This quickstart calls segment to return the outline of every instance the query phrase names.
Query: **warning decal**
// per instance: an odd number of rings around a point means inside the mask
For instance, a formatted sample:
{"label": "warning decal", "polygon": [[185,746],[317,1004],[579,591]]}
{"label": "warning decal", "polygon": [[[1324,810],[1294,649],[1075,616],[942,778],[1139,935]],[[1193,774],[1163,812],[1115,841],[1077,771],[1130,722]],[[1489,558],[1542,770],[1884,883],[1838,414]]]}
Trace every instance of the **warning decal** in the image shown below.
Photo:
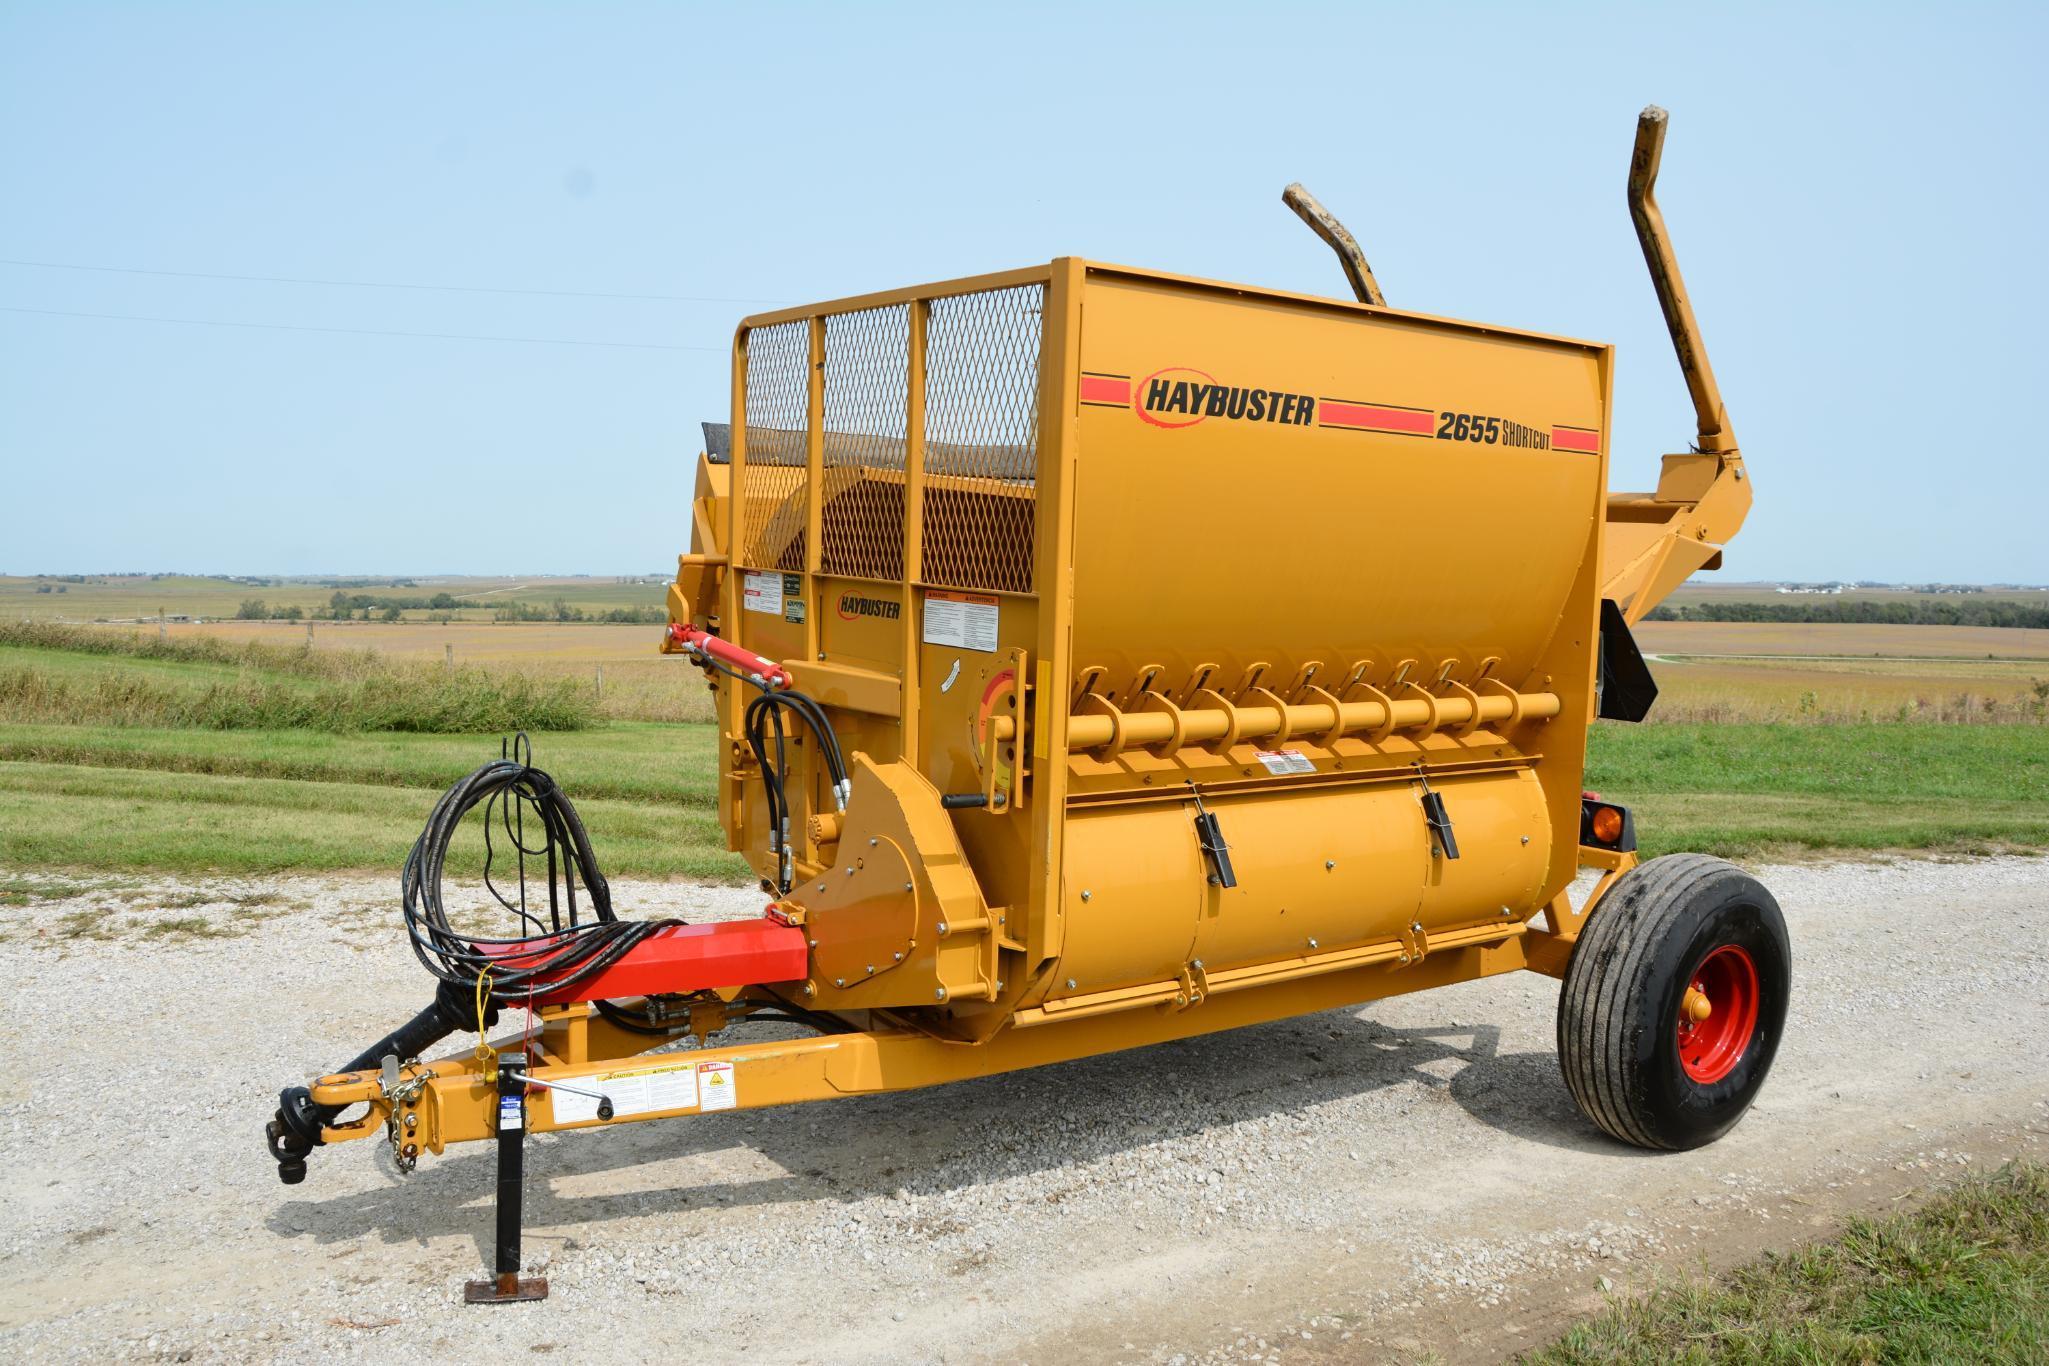
{"label": "warning decal", "polygon": [[927,593],[924,608],[923,643],[993,653],[998,649],[1000,610],[996,597],[950,592],[932,591]]}
{"label": "warning decal", "polygon": [[1316,771],[1313,762],[1298,751],[1285,749],[1276,751],[1256,751],[1256,759],[1272,774],[1311,773]]}
{"label": "warning decal", "polygon": [[781,615],[783,608],[782,576],[778,573],[750,571],[744,575],[743,605],[746,610]]}
{"label": "warning decal", "polygon": [[[613,1104],[615,1117],[689,1108],[698,1104],[697,1067],[688,1061],[660,1068],[614,1072],[570,1082],[580,1088],[607,1096]],[[594,1097],[562,1090],[550,1090],[557,1125],[596,1119],[599,1101]]]}
{"label": "warning decal", "polygon": [[734,1065],[729,1062],[705,1062],[697,1065],[697,1086],[701,1099],[701,1110],[705,1112],[735,1108],[737,1104],[737,1089]]}

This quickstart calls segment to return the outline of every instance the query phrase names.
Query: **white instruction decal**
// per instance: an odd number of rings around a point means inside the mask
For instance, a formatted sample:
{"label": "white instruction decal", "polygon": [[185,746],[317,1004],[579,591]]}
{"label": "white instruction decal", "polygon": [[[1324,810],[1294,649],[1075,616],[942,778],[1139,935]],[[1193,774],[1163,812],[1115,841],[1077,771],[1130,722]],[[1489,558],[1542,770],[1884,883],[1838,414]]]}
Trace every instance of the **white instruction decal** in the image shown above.
{"label": "white instruction decal", "polygon": [[706,1062],[697,1065],[697,1083],[702,1097],[700,1109],[704,1112],[735,1108],[737,1104],[737,1089],[734,1065],[729,1062]]}
{"label": "white instruction decal", "polygon": [[783,610],[782,576],[778,573],[749,571],[744,577],[743,605],[746,610],[780,615]]}
{"label": "white instruction decal", "polygon": [[[698,1103],[696,1066],[685,1061],[658,1068],[622,1071],[579,1079],[569,1084],[610,1098],[616,1119],[646,1113],[690,1108]],[[562,1090],[551,1090],[556,1125],[592,1120],[597,1117],[597,1098]]]}
{"label": "white instruction decal", "polygon": [[1313,762],[1298,751],[1290,750],[1256,751],[1256,759],[1272,774],[1312,773],[1316,771]]}
{"label": "white instruction decal", "polygon": [[514,1096],[501,1096],[499,1106],[498,1129],[502,1131],[519,1130],[523,1128],[522,1104],[521,1098]]}
{"label": "white instruction decal", "polygon": [[1000,612],[997,598],[990,596],[933,591],[927,593],[925,601],[923,643],[994,653],[998,648]]}

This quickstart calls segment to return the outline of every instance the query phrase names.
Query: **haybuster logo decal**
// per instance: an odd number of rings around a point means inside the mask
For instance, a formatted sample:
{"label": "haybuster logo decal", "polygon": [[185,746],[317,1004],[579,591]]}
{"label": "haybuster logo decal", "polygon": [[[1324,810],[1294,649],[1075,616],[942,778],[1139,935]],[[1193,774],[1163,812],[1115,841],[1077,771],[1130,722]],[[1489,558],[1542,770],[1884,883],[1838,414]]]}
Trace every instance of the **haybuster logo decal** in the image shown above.
{"label": "haybuster logo decal", "polygon": [[897,601],[867,597],[852,593],[845,593],[838,599],[837,612],[841,619],[850,621],[862,617],[874,618],[884,620],[899,620],[901,613],[901,604]]}
{"label": "haybuster logo decal", "polygon": [[1180,366],[1164,368],[1138,381],[1132,388],[1131,403],[1138,416],[1154,426],[1184,429],[1211,418],[1308,426],[1314,422],[1316,403],[1314,396],[1273,389],[1225,384],[1206,372]]}
{"label": "haybuster logo decal", "polygon": [[1211,373],[1185,366],[1169,366],[1137,379],[1130,374],[1083,370],[1080,376],[1079,401],[1082,406],[1128,411],[1150,425],[1168,430],[1189,428],[1214,419],[1534,449],[1600,454],[1602,433],[1596,428],[1553,423],[1549,428],[1492,414],[1409,404],[1314,395],[1221,383]]}

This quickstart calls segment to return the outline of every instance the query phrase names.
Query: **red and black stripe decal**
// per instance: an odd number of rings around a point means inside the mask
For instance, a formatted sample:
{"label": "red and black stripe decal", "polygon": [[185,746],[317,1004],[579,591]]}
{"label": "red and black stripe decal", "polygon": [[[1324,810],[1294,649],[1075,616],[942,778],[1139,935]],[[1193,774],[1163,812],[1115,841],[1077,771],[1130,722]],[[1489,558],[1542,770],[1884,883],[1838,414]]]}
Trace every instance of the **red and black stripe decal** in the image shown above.
{"label": "red and black stripe decal", "polygon": [[1132,399],[1132,377],[1127,374],[1083,371],[1080,380],[1080,402],[1085,406],[1116,407],[1130,407]]}
{"label": "red and black stripe decal", "polygon": [[1327,428],[1427,437],[1433,436],[1436,413],[1431,409],[1402,405],[1346,400],[1323,397],[1318,400],[1317,425]]}
{"label": "red and black stripe decal", "polygon": [[1600,449],[1600,433],[1599,429],[1554,424],[1551,430],[1551,442],[1555,449],[1597,454]]}

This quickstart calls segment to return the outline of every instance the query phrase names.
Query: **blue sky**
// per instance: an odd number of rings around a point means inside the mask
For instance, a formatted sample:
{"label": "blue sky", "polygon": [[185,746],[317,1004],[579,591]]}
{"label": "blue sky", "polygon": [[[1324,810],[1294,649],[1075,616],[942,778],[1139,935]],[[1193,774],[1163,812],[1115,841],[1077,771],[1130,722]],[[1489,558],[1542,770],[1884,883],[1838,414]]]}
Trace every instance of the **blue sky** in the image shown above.
{"label": "blue sky", "polygon": [[[732,324],[758,302],[814,300],[1073,254],[1291,289],[1344,294],[1333,258],[1277,201],[1284,183],[1301,178],[1354,228],[1394,304],[1616,342],[1620,349],[1613,437],[1618,485],[1648,486],[1660,451],[1683,448],[1692,419],[1622,203],[1635,112],[1655,100],[1674,114],[1660,193],[1759,498],[1727,577],[2049,581],[2042,418],[2044,7],[1524,6],[819,7],[69,4],[0,4],[0,259],[154,271],[742,300],[737,303],[263,283],[0,264],[0,309],[0,336],[1,571],[658,572],[683,545],[698,421],[724,418]],[[604,341],[675,350],[396,337],[55,316],[79,312],[321,328]]]}

